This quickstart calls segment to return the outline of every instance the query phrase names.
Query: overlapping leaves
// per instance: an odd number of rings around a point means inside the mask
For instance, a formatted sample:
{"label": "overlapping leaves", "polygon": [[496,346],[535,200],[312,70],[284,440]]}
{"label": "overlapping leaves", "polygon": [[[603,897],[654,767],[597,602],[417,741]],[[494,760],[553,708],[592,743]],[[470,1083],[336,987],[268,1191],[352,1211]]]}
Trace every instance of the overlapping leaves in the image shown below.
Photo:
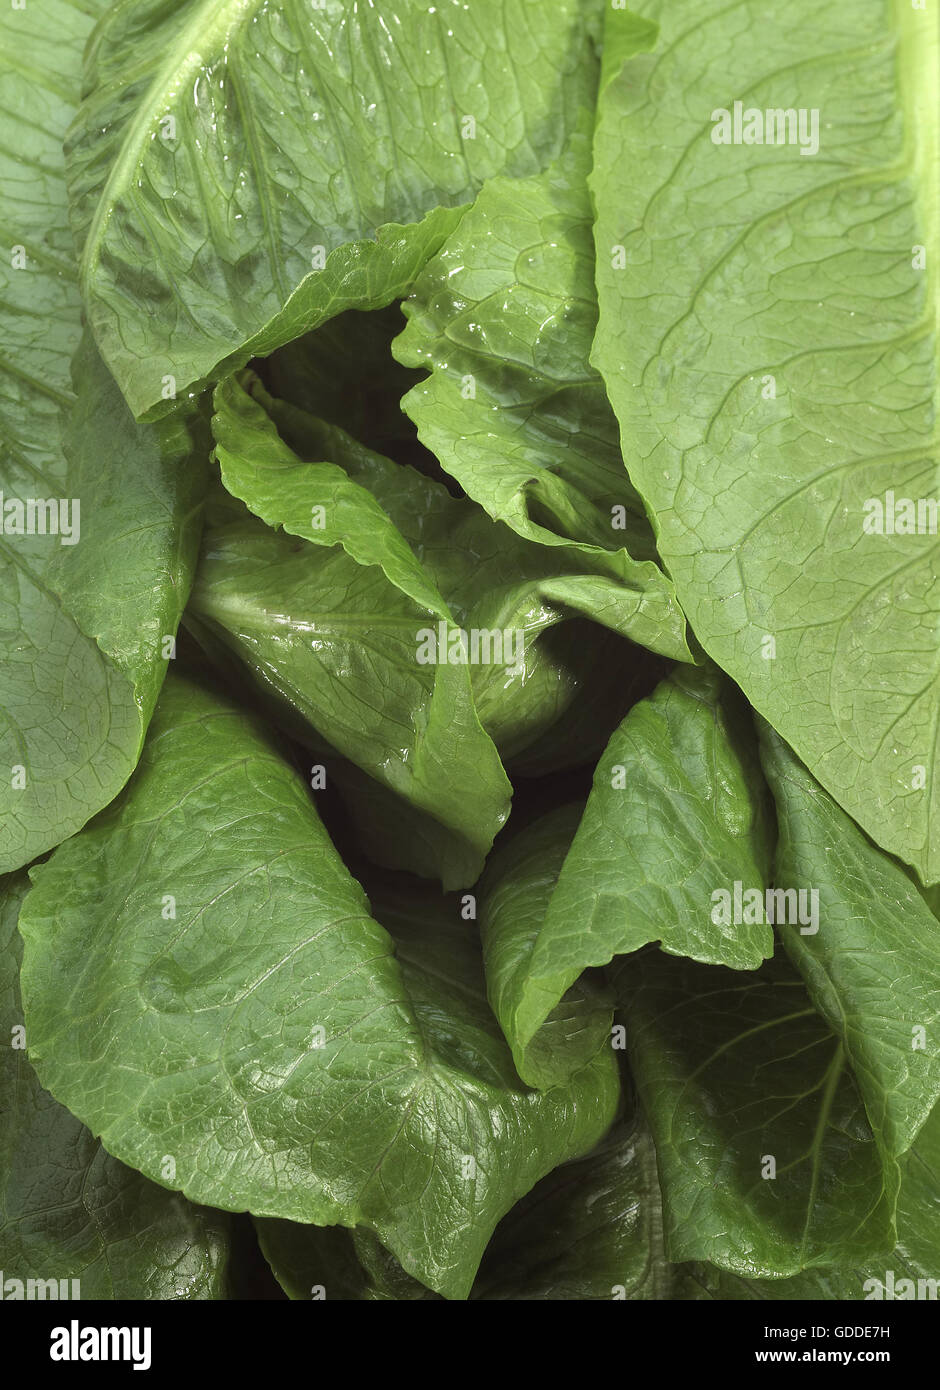
{"label": "overlapping leaves", "polygon": [[[49,4],[6,12],[0,105],[10,124],[0,161],[10,268],[0,270],[0,490],[81,501],[80,544],[4,525],[0,534],[0,870],[33,868],[0,881],[0,1267],[15,1278],[81,1278],[84,1297],[231,1298],[247,1243],[291,1299],[622,1299],[931,1297],[940,1240],[936,801],[936,540],[929,530],[864,527],[870,499],[936,494],[936,13],[866,0],[854,11],[636,0],[635,13],[585,0],[463,4],[299,4]],[[711,139],[716,118],[737,99],[819,115],[818,145]],[[484,634],[489,656],[466,661],[466,634]]]}

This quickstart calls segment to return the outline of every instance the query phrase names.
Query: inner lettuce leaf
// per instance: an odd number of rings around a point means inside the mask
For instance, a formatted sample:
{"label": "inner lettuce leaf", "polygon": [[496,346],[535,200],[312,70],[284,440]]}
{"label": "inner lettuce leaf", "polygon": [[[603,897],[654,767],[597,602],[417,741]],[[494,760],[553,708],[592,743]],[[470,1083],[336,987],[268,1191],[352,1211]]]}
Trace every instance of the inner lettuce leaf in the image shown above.
{"label": "inner lettuce leaf", "polygon": [[601,0],[556,0],[548,24],[541,0],[484,0],[428,6],[424,0],[399,0],[391,17],[380,6],[337,0],[316,7],[305,0],[229,0],[220,4],[136,0],[110,8],[96,29],[86,62],[85,99],[68,138],[69,182],[73,222],[82,253],[81,281],[87,312],[105,359],[137,417],[278,346],[347,308],[380,308],[405,293],[421,265],[441,244],[484,179],[503,173],[518,177],[535,173],[559,153],[582,108],[593,105],[598,64],[588,37],[597,31]]}
{"label": "inner lettuce leaf", "polygon": [[89,340],[84,343],[73,247],[68,233],[62,138],[80,96],[81,53],[99,5],[50,0],[47,5],[0,11],[0,106],[7,133],[0,149],[0,222],[7,247],[0,268],[4,345],[0,365],[0,871],[15,870],[75,831],[117,794],[136,764],[146,724],[166,669],[165,643],[173,639],[190,584],[196,555],[205,467],[184,421],[170,422],[164,431],[136,426]]}
{"label": "inner lettuce leaf", "polygon": [[496,851],[490,860],[480,889],[484,908],[480,923],[489,1001],[509,1043],[519,1075],[530,1085],[547,1089],[568,1079],[603,1047],[608,1047],[613,1001],[587,974],[580,978],[553,1009],[537,1033],[525,1046],[519,1042],[514,1016],[524,986],[526,969],[559,874],[584,809],[576,802],[541,817]]}
{"label": "inner lettuce leaf", "polygon": [[[295,410],[291,413],[295,434],[300,427],[308,459],[298,457],[280,435],[271,413],[274,403],[256,377],[249,373],[226,379],[214,392],[213,437],[223,485],[272,528],[281,528],[312,543],[327,546],[340,545],[358,564],[380,566],[387,580],[421,607],[450,624],[451,616],[439,590],[368,486],[355,480],[358,472],[368,481],[368,470],[382,465],[341,428]],[[345,458],[349,471],[333,459]]]}
{"label": "inner lettuce leaf", "polygon": [[30,882],[25,872],[0,879],[0,1113],[0,1260],[6,1300],[15,1297],[12,1281],[67,1281],[68,1297],[103,1300],[214,1300],[228,1297],[231,1253],[230,1218],[220,1212],[194,1206],[178,1193],[165,1190],[114,1159],[79,1121],[40,1086],[27,1055],[19,983],[21,945],[16,922]]}
{"label": "inner lettuce leaf", "polygon": [[[938,502],[938,114],[936,78],[940,56],[939,10],[884,0],[821,8],[812,0],[770,9],[758,0],[728,6],[723,0],[634,0],[638,16],[663,23],[657,49],[628,61],[601,93],[592,178],[600,317],[593,355],[618,417],[629,474],[650,511],[660,553],[695,635],[827,789],[879,845],[914,866],[926,884],[940,878],[940,782],[935,775],[940,691],[938,543],[928,510]],[[772,144],[762,142],[765,122],[790,109],[797,123]],[[630,17],[607,7],[608,44]]]}
{"label": "inner lettuce leaf", "polygon": [[401,401],[420,375],[398,363],[392,355],[392,344],[406,324],[398,301],[383,309],[370,311],[351,309],[252,364],[262,377],[270,395],[330,424],[338,425],[371,450],[439,476],[441,471],[437,461],[418,442],[414,424],[401,408]]}
{"label": "inner lettuce leaf", "polygon": [[404,396],[403,406],[417,424],[419,437],[471,498],[522,536],[559,550],[559,565],[595,575],[599,604],[593,615],[627,637],[663,652],[659,628],[672,635],[671,656],[691,662],[672,583],[659,567],[649,524],[623,465],[617,427],[601,378],[588,364],[597,318],[593,271],[592,215],[586,180],[590,165],[590,140],[579,131],[562,158],[543,173],[526,180],[502,178],[488,182],[456,230],[420,274],[403,308],[409,323],[392,347],[399,361],[412,368],[430,368],[430,376]]}
{"label": "inner lettuce leaf", "polygon": [[170,677],[162,694],[139,768],[125,792],[97,820],[32,871],[34,886],[19,917],[25,948],[21,979],[30,1053],[41,1082],[119,1158],[155,1181],[215,1207],[310,1223],[360,1225],[372,1230],[409,1273],[448,1298],[464,1298],[496,1222],[545,1172],[593,1147],[613,1121],[620,1086],[613,1057],[606,1049],[564,1087],[543,1093],[523,1088],[488,1004],[474,928],[442,910],[436,896],[375,899],[381,927],[322,826],[303,783],[255,722],[190,678]]}
{"label": "inner lettuce leaf", "polygon": [[[359,565],[340,545],[323,548],[267,527],[241,507],[223,505],[211,509],[199,569],[186,623],[211,656],[220,647],[234,658],[267,711],[305,744],[304,726],[374,779],[462,840],[470,854],[470,883],[477,876],[486,854],[509,813],[511,788],[492,740],[481,725],[473,699],[468,665],[418,663],[418,633],[436,630],[437,618],[388,581],[379,565]],[[445,887],[463,886],[469,880],[449,881]]]}
{"label": "inner lettuce leaf", "polygon": [[[650,562],[637,570],[626,556],[629,573],[614,578],[596,570],[576,545],[550,549],[494,523],[487,512],[461,497],[454,497],[440,481],[375,453],[342,429],[269,394],[256,374],[249,372],[228,379],[216,389],[213,428],[224,485],[258,516],[318,544],[341,544],[361,563],[380,563],[391,582],[430,607],[430,594],[367,493],[389,517],[436,580],[455,611],[476,612],[475,626],[487,626],[480,608],[502,614],[501,626],[509,627],[512,610],[525,611],[535,594],[550,605],[549,625],[571,609],[666,657],[690,661],[682,614],[662,589],[663,574]],[[482,567],[476,536],[499,558],[495,572]],[[344,489],[341,469],[358,487]]]}
{"label": "inner lettuce leaf", "polygon": [[[443,851],[431,857],[448,888],[472,882],[508,810],[507,789],[488,738],[509,758],[522,752],[550,729],[587,681],[604,642],[571,614],[599,614],[618,602],[616,593],[591,575],[570,574],[552,550],[515,534],[465,498],[453,497],[439,481],[373,452],[340,428],[270,396],[257,376],[247,371],[215,389],[214,437],[223,485],[258,517],[305,542],[298,546],[230,510],[214,510],[187,622],[203,641],[220,640],[246,665],[255,686],[277,692],[334,750],[414,806],[425,821],[428,816],[477,847],[478,857],[468,878],[462,855]],[[465,666],[449,664],[456,624],[466,633],[495,634],[503,648]],[[685,651],[679,613],[672,630],[641,633],[672,655]],[[436,663],[418,660],[433,633]],[[424,855],[399,862],[425,873]],[[612,659],[621,669],[628,667],[628,644]],[[364,645],[364,623],[383,640]],[[453,719],[471,697],[475,712]],[[443,707],[447,718],[428,717]]]}
{"label": "inner lettuce leaf", "polygon": [[[502,997],[497,1012],[515,1051],[527,1047],[585,967],[602,965],[657,940],[666,952],[750,972],[773,953],[773,933],[762,912],[721,916],[714,893],[757,890],[763,899],[772,859],[772,823],[755,744],[737,698],[718,671],[682,667],[659,686],[652,696],[638,702],[615,732],[597,766],[591,793],[569,850],[539,913],[526,918],[526,950],[513,951],[513,970],[502,980],[502,968],[490,986]],[[496,904],[483,897],[487,931],[501,933],[509,925],[499,907],[504,889],[495,886]],[[495,967],[500,961],[495,940],[487,948]]]}

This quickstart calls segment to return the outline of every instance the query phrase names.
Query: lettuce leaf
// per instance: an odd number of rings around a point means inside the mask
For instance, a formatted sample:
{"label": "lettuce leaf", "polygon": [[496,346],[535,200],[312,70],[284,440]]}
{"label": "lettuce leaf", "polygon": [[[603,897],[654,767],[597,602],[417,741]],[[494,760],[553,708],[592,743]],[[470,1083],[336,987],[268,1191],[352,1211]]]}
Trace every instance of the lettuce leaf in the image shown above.
{"label": "lettuce leaf", "polygon": [[125,793],[89,827],[32,872],[34,885],[19,918],[25,949],[21,980],[31,1056],[42,1083],[101,1139],[111,1153],[156,1182],[216,1208],[318,1224],[365,1225],[416,1278],[449,1297],[465,1297],[493,1227],[514,1201],[557,1163],[589,1150],[612,1122],[620,1088],[612,1056],[605,1051],[566,1085],[544,1094],[523,1088],[485,1000],[478,949],[467,924],[414,897],[375,904],[391,935],[372,916],[364,892],[343,866],[298,776],[253,721],[189,678],[175,677],[164,688],[140,766]]}
{"label": "lettuce leaf", "polygon": [[[630,478],[649,508],[660,554],[697,638],[826,788],[879,845],[913,865],[927,884],[940,878],[936,749],[940,651],[936,531],[867,531],[870,501],[938,499],[938,223],[936,177],[940,146],[936,84],[940,30],[938,10],[876,0],[822,10],[809,0],[772,10],[755,0],[728,7],[722,0],[635,0],[636,14],[663,22],[658,47],[627,62],[600,96],[592,179],[600,318],[593,354],[617,414]],[[716,144],[717,119],[739,99],[746,109],[803,111],[803,142]],[[609,44],[629,18],[608,8]]]}

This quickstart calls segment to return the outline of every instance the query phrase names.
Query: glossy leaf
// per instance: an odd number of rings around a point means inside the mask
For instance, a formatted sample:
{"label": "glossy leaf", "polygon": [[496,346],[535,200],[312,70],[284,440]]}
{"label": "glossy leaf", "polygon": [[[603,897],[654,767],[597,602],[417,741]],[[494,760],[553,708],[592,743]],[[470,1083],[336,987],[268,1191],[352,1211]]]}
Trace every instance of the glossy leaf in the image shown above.
{"label": "glossy leaf", "polygon": [[[484,729],[504,756],[515,756],[555,725],[589,678],[606,640],[581,621],[565,622],[578,585],[595,581],[559,573],[549,550],[516,536],[467,500],[451,496],[439,482],[366,449],[344,431],[274,398],[250,375],[218,387],[213,427],[223,483],[269,524],[330,550],[317,554],[251,526],[240,512],[217,510],[224,523],[210,530],[189,618],[203,640],[214,635],[234,651],[264,687],[274,688],[333,748],[416,809],[421,826],[409,812],[406,839],[436,840],[437,852],[397,859],[398,866],[440,873],[448,887],[469,884],[478,876],[485,853],[506,812],[505,787]],[[466,668],[417,664],[419,636],[442,622],[449,641],[456,621],[468,632],[496,634],[512,648],[512,659],[473,662]],[[467,728],[452,719],[429,723],[424,710],[449,700],[466,703],[473,693]],[[406,733],[411,724],[415,743],[445,749],[428,769],[415,759]],[[454,832],[477,850],[474,861],[451,839]],[[363,645],[364,625],[383,640]],[[461,780],[475,790],[471,798],[455,782]],[[626,651],[610,659],[627,666]]]}
{"label": "glossy leaf", "polygon": [[0,1171],[0,1290],[6,1300],[24,1296],[27,1280],[68,1281],[66,1298],[115,1300],[212,1300],[226,1297],[229,1244],[228,1219],[220,1213],[193,1206],[178,1194],[166,1191],[115,1160],[74,1116],[41,1088],[26,1053],[18,977],[21,946],[15,925],[29,882],[24,874],[0,880]]}
{"label": "glossy leaf", "polygon": [[83,249],[81,284],[97,339],[135,414],[163,405],[169,376],[177,393],[289,341],[346,308],[379,308],[405,293],[424,260],[437,249],[480,184],[493,174],[530,175],[557,155],[580,107],[590,100],[597,74],[586,32],[596,4],[559,0],[547,25],[537,0],[507,0],[429,7],[421,0],[402,0],[388,17],[380,7],[333,0],[322,6],[291,0],[273,7],[256,0],[209,6],[194,0],[168,7],[162,0],[138,0],[109,9],[88,56],[85,100],[70,137],[69,162],[74,225]]}
{"label": "glossy leaf", "polygon": [[616,423],[601,378],[587,366],[596,323],[590,204],[586,182],[591,146],[581,133],[561,161],[532,180],[492,180],[435,258],[423,269],[404,307],[409,323],[393,350],[406,366],[431,368],[431,375],[405,397],[403,405],[417,424],[420,438],[473,499],[525,538],[555,548],[558,565],[567,572],[593,576],[598,609],[580,608],[626,636],[667,656],[691,661],[672,584],[658,566],[650,528],[623,466]]}
{"label": "glossy leaf", "polygon": [[481,930],[489,1000],[511,1046],[518,1074],[529,1084],[545,1089],[564,1082],[608,1044],[613,1010],[608,995],[587,977],[577,982],[553,1009],[535,1036],[526,1045],[520,1045],[515,1020],[527,977],[527,967],[560,871],[584,809],[575,803],[544,816],[499,849],[490,860],[481,888],[482,903]]}
{"label": "glossy leaf", "polygon": [[[0,317],[5,345],[0,365],[0,712],[0,870],[16,869],[74,832],[118,792],[136,763],[147,720],[166,668],[163,642],[173,637],[189,587],[198,537],[202,476],[187,429],[176,422],[161,430],[136,427],[90,342],[78,353],[72,378],[69,363],[81,340],[81,320],[65,203],[61,140],[79,95],[80,54],[97,7],[52,0],[40,7],[3,10],[0,61],[0,107],[8,124],[0,160],[3,230],[11,250],[0,270]],[[29,500],[40,503],[39,518],[30,519]]]}
{"label": "glossy leaf", "polygon": [[[316,1224],[359,1224],[373,1230],[409,1272],[448,1297],[463,1297],[494,1225],[514,1201],[558,1162],[587,1150],[611,1123],[619,1089],[611,1057],[602,1055],[567,1086],[543,1095],[523,1089],[486,1002],[474,930],[422,912],[420,901],[389,909],[393,938],[371,917],[365,895],[338,858],[300,780],[250,720],[189,680],[172,679],[161,698],[141,764],[126,792],[90,827],[33,872],[35,885],[19,922],[26,943],[22,980],[32,1057],[41,1079],[123,1162],[203,1203]],[[175,1177],[166,1177],[166,1155],[174,1158]]]}
{"label": "glossy leaf", "polygon": [[481,726],[474,704],[467,665],[419,664],[420,632],[436,630],[437,616],[423,610],[387,580],[379,566],[361,566],[339,545],[325,550],[268,528],[244,512],[230,511],[208,529],[187,621],[201,639],[222,644],[238,658],[257,690],[275,700],[289,722],[300,717],[330,745],[376,780],[456,835],[472,850],[471,882],[508,813],[510,789],[494,745]]}
{"label": "glossy leaf", "polygon": [[810,1270],[793,1278],[780,1280],[750,1280],[708,1267],[690,1267],[689,1273],[708,1296],[724,1300],[848,1300],[883,1301],[936,1300],[938,1287],[937,1250],[940,1243],[940,1107],[931,1114],[902,1165],[902,1181],[897,1213],[898,1242],[893,1252],[882,1260],[862,1267]]}
{"label": "glossy leaf", "polygon": [[663,1243],[661,1202],[654,1147],[641,1115],[621,1125],[589,1156],[559,1168],[539,1183],[501,1223],[489,1247],[472,1297],[485,1300],[643,1301],[686,1300],[705,1296],[685,1266],[671,1265],[666,1258]]}
{"label": "glossy leaf", "polygon": [[599,761],[590,798],[540,923],[529,922],[531,943],[527,961],[514,980],[512,1009],[502,1019],[516,1047],[525,1046],[582,971],[657,940],[668,953],[751,971],[773,952],[773,936],[762,912],[740,922],[721,922],[714,893],[756,890],[763,896],[772,850],[765,791],[751,737],[737,699],[716,671],[679,670],[627,715]]}
{"label": "glossy leaf", "polygon": [[447,622],[450,616],[442,596],[370,489],[356,481],[333,457],[342,457],[363,471],[382,465],[343,430],[305,414],[303,421],[308,458],[299,458],[281,437],[270,412],[273,403],[257,379],[248,374],[241,379],[232,376],[216,389],[213,425],[216,457],[226,489],[269,525],[323,546],[341,545],[360,565],[379,565],[388,580],[419,605]]}
{"label": "glossy leaf", "polygon": [[781,1277],[810,1268],[867,1260],[892,1249],[899,1174],[896,1162],[879,1152],[842,1044],[814,1010],[800,978],[780,953],[755,974],[674,959],[650,948],[619,963],[615,975],[629,1057],[656,1146],[664,1203],[667,1254],[672,1261],[703,1260],[746,1277]]}
{"label": "glossy leaf", "polygon": [[[617,413],[627,467],[652,516],[660,552],[696,637],[839,802],[882,847],[913,865],[927,883],[940,878],[939,779],[925,774],[936,762],[940,674],[936,522],[923,509],[937,502],[938,337],[937,94],[940,24],[937,8],[865,0],[852,7],[821,7],[809,0],[770,10],[757,0],[729,6],[722,0],[635,0],[637,14],[663,23],[657,48],[628,62],[601,95],[593,177],[600,318],[593,356]],[[790,123],[773,144],[762,140],[767,111]],[[607,7],[611,35],[626,16]],[[913,504],[909,535],[902,498]]]}
{"label": "glossy leaf", "polygon": [[803,767],[779,737],[765,726],[762,739],[762,760],[776,799],[779,830],[775,875],[778,885],[816,893],[818,900],[818,931],[790,926],[780,928],[787,951],[804,978],[814,1005],[845,1044],[875,1133],[891,1155],[905,1152],[940,1097],[940,1062],[934,1046],[940,1012],[939,924],[901,867],[873,845]]}

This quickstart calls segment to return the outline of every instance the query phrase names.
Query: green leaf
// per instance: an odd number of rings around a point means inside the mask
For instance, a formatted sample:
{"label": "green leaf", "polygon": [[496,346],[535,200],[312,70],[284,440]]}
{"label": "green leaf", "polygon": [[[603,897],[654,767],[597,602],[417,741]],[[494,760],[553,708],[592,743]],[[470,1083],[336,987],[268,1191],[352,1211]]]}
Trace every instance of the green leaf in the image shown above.
{"label": "green leaf", "polygon": [[703,1260],[748,1277],[782,1277],[805,1269],[865,1260],[892,1248],[899,1174],[896,1162],[879,1152],[842,1044],[814,1010],[798,975],[780,954],[753,975],[679,960],[650,948],[617,964],[615,977],[631,1065],[654,1137],[664,1200],[667,1253],[673,1262]]}
{"label": "green leaf", "polygon": [[436,7],[419,0],[401,0],[391,18],[378,7],[331,0],[321,7],[290,0],[273,8],[259,0],[231,0],[219,5],[139,0],[109,9],[90,50],[85,87],[88,94],[69,139],[69,171],[74,224],[82,249],[82,289],[97,339],[135,414],[160,406],[171,376],[178,393],[288,342],[346,308],[380,308],[406,292],[416,272],[457,223],[460,206],[493,174],[530,175],[554,158],[596,83],[596,63],[586,35],[597,1],[559,0],[547,25],[538,0],[489,0]]}
{"label": "green leaf", "polygon": [[[135,766],[148,716],[164,673],[163,638],[173,636],[187,594],[197,542],[202,473],[191,457],[191,441],[180,423],[170,422],[160,431],[136,427],[90,342],[81,347],[70,378],[69,364],[81,338],[80,310],[66,217],[61,139],[78,97],[80,55],[95,7],[50,0],[42,6],[1,11],[0,102],[9,132],[0,155],[0,229],[13,254],[0,265],[0,303],[5,347],[0,355],[0,640],[0,871],[18,868],[74,832],[117,793]],[[53,503],[69,534],[18,534],[15,512],[31,499]],[[79,400],[63,434],[62,417]]]}
{"label": "green leaf", "polygon": [[[627,64],[602,95],[593,174],[600,318],[594,353],[617,414],[630,475],[652,514],[661,555],[695,635],[837,800],[883,848],[911,863],[928,883],[940,878],[940,837],[935,833],[940,783],[924,771],[935,765],[940,685],[936,535],[866,533],[869,501],[938,498],[938,218],[935,185],[940,149],[936,84],[940,15],[881,0],[862,0],[850,10],[802,0],[772,12],[756,0],[677,0],[667,8],[660,48]],[[804,111],[805,144],[715,144],[716,117],[740,99],[746,109]],[[659,0],[637,0],[640,15],[661,17]],[[818,118],[818,154],[811,154],[811,114]]]}
{"label": "green leaf", "polygon": [[295,1223],[268,1219],[256,1219],[260,1246],[278,1281],[291,1300],[393,1301],[439,1300],[440,1296],[406,1274],[399,1264],[369,1232],[361,1229],[303,1227]]}
{"label": "green leaf", "polygon": [[559,1167],[544,1179],[503,1219],[489,1247],[473,1292],[474,1299],[493,1300],[638,1301],[687,1300],[704,1296],[684,1266],[671,1265],[666,1258],[663,1243],[661,1199],[657,1174],[655,1149],[641,1115],[618,1126],[590,1156]]}
{"label": "green leaf", "polygon": [[[585,180],[590,161],[590,142],[580,133],[561,161],[536,178],[491,180],[436,257],[425,266],[403,307],[410,322],[393,349],[402,364],[430,368],[430,376],[407,395],[402,404],[417,424],[420,438],[475,501],[522,536],[553,548],[572,593],[585,592],[579,609],[647,647],[678,660],[692,661],[672,583],[658,566],[651,530],[624,468],[616,424],[601,377],[587,365],[596,322],[590,201]],[[593,576],[593,584],[580,584],[577,575]]]}
{"label": "green leaf", "polygon": [[541,922],[529,921],[532,940],[527,960],[514,981],[512,1003],[501,1016],[515,1047],[524,1047],[581,972],[657,940],[668,953],[742,970],[754,970],[773,950],[772,930],[763,919],[740,925],[716,923],[715,891],[732,892],[735,883],[764,892],[772,852],[764,786],[752,741],[734,692],[716,671],[679,668],[651,697],[637,703],[614,734],[597,766],[592,792]]}
{"label": "green leaf", "polygon": [[200,544],[207,479],[208,430],[201,412],[178,413],[151,426],[136,425],[87,333],[78,351],[73,370],[76,398],[65,432],[69,490],[84,501],[81,544],[60,550],[51,567],[50,581],[77,622],[132,685],[136,712],[134,758],[112,790],[117,791],[133,768],[168,665],[167,643],[174,637],[192,585]]}
{"label": "green leaf", "polygon": [[[473,1301],[639,1301],[709,1298],[701,1283],[733,1278],[716,1270],[669,1264],[663,1248],[661,1203],[653,1144],[640,1115],[620,1125],[588,1156],[561,1165],[543,1179],[504,1216],[488,1246],[470,1296]],[[337,1228],[315,1229],[278,1221],[257,1221],[263,1251],[283,1288],[294,1301],[318,1298],[358,1301],[431,1299],[437,1297],[403,1272],[399,1263],[366,1231]]]}
{"label": "green leaf", "polygon": [[596,1144],[612,1120],[619,1087],[611,1056],[602,1055],[567,1086],[544,1095],[522,1089],[485,997],[478,946],[470,925],[423,909],[419,900],[379,905],[392,937],[372,918],[364,893],[344,868],[297,777],[250,720],[190,681],[174,678],[161,696],[142,761],[125,794],[38,870],[20,924],[26,944],[22,982],[32,1056],[41,1080],[123,1160],[161,1183],[167,1154],[175,1160],[173,1185],[198,1202],[302,1222],[366,1226],[416,1278],[449,1297],[464,1297],[495,1223],[546,1171]]}
{"label": "green leaf", "polygon": [[[285,402],[271,397],[255,377],[242,379],[257,404],[247,408],[231,382],[219,389],[215,425],[225,485],[272,525],[283,524],[317,543],[340,543],[359,561],[378,563],[401,590],[452,615],[466,628],[519,632],[524,659],[509,671],[499,661],[471,665],[471,680],[479,717],[504,756],[513,756],[543,734],[570,703],[605,646],[600,633],[587,634],[580,613],[616,628],[616,612],[622,596],[602,577],[578,573],[578,564],[559,563],[559,553],[509,531],[464,497],[454,497],[439,480],[371,451],[339,427],[330,425]],[[640,665],[639,652],[623,645],[612,663],[619,666],[632,649],[634,667]],[[314,506],[323,506],[319,528],[309,525]],[[413,556],[424,566],[424,578],[415,574]],[[546,635],[567,620],[568,632]],[[342,474],[360,487],[346,489]],[[286,517],[289,488],[293,520]],[[389,531],[388,517],[400,534]],[[354,520],[353,501],[361,505]]]}
{"label": "green leaf", "polygon": [[937,921],[902,868],[873,846],[769,728],[762,729],[762,761],[776,799],[779,830],[775,877],[778,887],[815,892],[818,896],[818,931],[789,925],[779,928],[788,953],[803,976],[815,1006],[846,1046],[874,1132],[890,1155],[904,1153],[940,1097],[940,1065],[935,1042],[940,1011],[940,975]]}
{"label": "green leaf", "polygon": [[481,871],[481,853],[465,836],[444,825],[431,814],[420,809],[365,773],[352,762],[331,755],[324,748],[323,757],[328,779],[337,790],[354,827],[357,848],[374,864],[389,869],[406,871],[424,878],[436,879],[447,889],[474,884]]}
{"label": "green leaf", "polygon": [[239,658],[256,689],[276,701],[275,714],[285,713],[289,725],[299,717],[343,756],[456,835],[473,851],[474,880],[494,837],[508,816],[510,788],[494,745],[481,726],[475,710],[467,665],[419,664],[419,632],[435,629],[437,621],[387,580],[379,566],[361,566],[340,546],[324,549],[267,528],[243,511],[209,528],[186,622],[201,640],[222,644]]}
{"label": "green leaf", "polygon": [[[504,756],[517,756],[551,729],[594,675],[600,657],[611,676],[639,665],[626,643],[610,652],[614,638],[569,618],[564,602],[569,581],[546,548],[516,536],[464,498],[453,498],[439,482],[368,450],[341,429],[271,396],[251,374],[218,387],[213,425],[224,486],[266,522],[332,551],[324,556],[282,543],[258,528],[246,529],[241,511],[219,511],[225,522],[207,538],[201,573],[187,619],[205,642],[217,637],[238,653],[264,686],[272,686],[339,752],[416,808],[422,823],[406,815],[406,855],[396,848],[395,866],[440,874],[447,887],[472,883],[507,808],[501,771],[491,776],[491,808],[479,814],[494,753],[483,729]],[[435,629],[440,620],[451,637],[454,620],[470,631],[509,634],[519,644],[516,661],[484,660],[461,669],[416,665],[418,632]],[[428,722],[421,709],[451,691],[464,703],[471,693],[481,730]],[[428,780],[401,739],[401,724],[414,726],[430,744],[448,741]],[[363,650],[364,622],[383,637]],[[386,797],[378,807],[358,807],[357,818],[374,821]],[[469,799],[454,774],[460,767],[476,794]],[[291,617],[271,631],[272,612]]]}
{"label": "green leaf", "polygon": [[[643,650],[584,620],[574,620],[545,630],[527,649],[524,680],[505,679],[501,699],[497,679],[485,683],[486,668],[472,668],[476,710],[496,743],[518,794],[530,776],[542,779],[530,789],[541,807],[549,785],[553,803],[558,805],[559,773],[593,766],[611,731],[635,699],[648,691],[667,663],[646,659]],[[356,843],[371,861],[389,868],[406,870],[453,886],[473,884],[479,875],[479,856],[458,836],[360,771],[357,767],[324,751],[329,776],[347,806],[355,829]]]}
{"label": "green leaf", "polygon": [[[667,1260],[663,1244],[662,1207],[654,1145],[642,1115],[615,1128],[590,1156],[562,1165],[544,1178],[503,1218],[489,1244],[471,1294],[473,1300],[657,1301],[728,1300],[831,1300],[931,1298],[936,1289],[936,1233],[940,1212],[940,1112],[937,1108],[905,1159],[898,1208],[899,1245],[881,1264],[857,1268],[813,1268],[787,1279],[752,1279],[703,1263],[673,1264]],[[310,1299],[315,1285],[323,1287],[325,1297],[356,1300],[433,1298],[366,1232],[337,1229],[313,1230],[284,1222],[259,1222],[259,1236],[267,1257],[291,1298]]]}
{"label": "green leaf", "polygon": [[0,1073],[0,1290],[8,1301],[14,1294],[13,1280],[69,1280],[67,1297],[106,1300],[207,1300],[224,1298],[229,1249],[228,1217],[190,1204],[178,1194],[163,1190],[112,1158],[86,1128],[40,1086],[24,1051],[18,975],[21,947],[15,924],[30,881],[25,874],[0,880],[0,1036],[3,1055]]}
{"label": "green leaf", "polygon": [[329,461],[338,455],[366,474],[381,462],[340,428],[304,414],[304,444],[312,457],[300,459],[281,437],[270,412],[273,402],[257,378],[249,373],[228,379],[215,390],[212,429],[224,487],[269,525],[319,545],[340,545],[360,565],[379,565],[388,580],[421,607],[448,621],[450,617],[444,600],[402,536],[367,486],[357,483],[340,463]]}
{"label": "green leaf", "polygon": [[483,908],[480,922],[489,1001],[511,1046],[518,1074],[530,1085],[545,1089],[563,1083],[608,1045],[613,1012],[609,996],[587,977],[577,982],[553,1009],[535,1036],[525,1045],[518,1043],[515,1016],[523,996],[529,961],[560,871],[584,808],[577,804],[560,808],[535,822],[494,853],[481,886]]}
{"label": "green leaf", "polygon": [[886,1260],[859,1268],[812,1269],[790,1279],[767,1281],[745,1279],[705,1266],[690,1267],[690,1272],[709,1296],[722,1299],[821,1300],[886,1300],[937,1299],[938,1284],[937,1267],[937,1232],[940,1227],[940,1108],[935,1108],[902,1164],[902,1180],[897,1212],[898,1244]]}

